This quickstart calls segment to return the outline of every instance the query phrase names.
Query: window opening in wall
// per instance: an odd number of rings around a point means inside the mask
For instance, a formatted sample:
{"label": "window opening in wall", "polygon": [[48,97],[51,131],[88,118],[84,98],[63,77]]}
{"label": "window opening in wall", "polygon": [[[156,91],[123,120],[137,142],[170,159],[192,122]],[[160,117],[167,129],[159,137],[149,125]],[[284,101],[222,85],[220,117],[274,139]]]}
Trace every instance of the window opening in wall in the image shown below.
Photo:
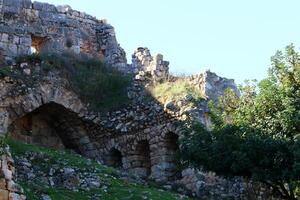
{"label": "window opening in wall", "polygon": [[107,165],[115,168],[122,168],[122,153],[118,150],[114,148],[112,148],[109,153],[108,156],[107,161]]}
{"label": "window opening in wall", "polygon": [[31,45],[31,54],[36,54],[40,53],[43,47],[45,47],[46,41],[47,43],[47,38],[45,37],[41,37],[33,35],[31,37],[32,42]]}

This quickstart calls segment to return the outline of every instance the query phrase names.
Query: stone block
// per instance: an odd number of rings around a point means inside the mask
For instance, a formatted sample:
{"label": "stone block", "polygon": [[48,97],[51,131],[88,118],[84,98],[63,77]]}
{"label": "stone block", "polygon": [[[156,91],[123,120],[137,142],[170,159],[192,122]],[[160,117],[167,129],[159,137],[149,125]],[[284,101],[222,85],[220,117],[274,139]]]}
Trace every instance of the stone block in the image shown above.
{"label": "stone block", "polygon": [[0,200],[9,200],[9,191],[7,190],[0,189]]}
{"label": "stone block", "polygon": [[79,143],[83,145],[86,144],[90,143],[90,141],[88,137],[89,136],[85,136],[85,137],[80,138]]}
{"label": "stone block", "polygon": [[13,36],[13,42],[12,40],[13,44],[19,44],[20,42],[20,38],[17,36]]}
{"label": "stone block", "polygon": [[19,45],[18,47],[18,51],[17,51],[19,55],[23,55],[30,54],[31,51],[30,46]]}
{"label": "stone block", "polygon": [[53,12],[57,12],[56,7],[53,5],[47,3],[35,2],[33,4],[33,9],[40,10],[40,11]]}
{"label": "stone block", "polygon": [[2,33],[1,38],[1,42],[6,43],[8,43],[9,39],[9,35],[5,33]]}
{"label": "stone block", "polygon": [[4,6],[2,9],[4,19],[8,19],[15,18],[19,17],[21,12],[21,7],[15,6]]}
{"label": "stone block", "polygon": [[39,19],[38,16],[39,18],[39,12],[38,10],[28,9],[24,9],[23,11],[27,20],[31,22],[36,21],[40,20]]}
{"label": "stone block", "polygon": [[23,0],[3,0],[3,5],[6,6],[17,7],[21,7],[22,3]]}
{"label": "stone block", "polygon": [[7,51],[9,54],[10,55],[16,55],[18,47],[16,46],[18,45],[13,44],[9,44],[8,47]]}
{"label": "stone block", "polygon": [[[73,10],[72,9],[69,5],[63,5],[61,6],[62,5],[56,7],[56,8],[59,13],[66,13]],[[77,11],[76,14],[77,12],[77,17],[79,15]]]}
{"label": "stone block", "polygon": [[7,169],[3,169],[3,172],[5,179],[10,180],[12,180],[13,177],[12,176],[13,174],[11,170],[10,172],[10,170],[6,168]]}
{"label": "stone block", "polygon": [[0,178],[0,189],[4,189],[2,190],[7,189],[6,186],[6,180],[4,178]]}
{"label": "stone block", "polygon": [[22,195],[20,195],[16,193],[10,193],[9,196],[9,200],[26,200],[26,197]]}
{"label": "stone block", "polygon": [[27,9],[31,9],[32,8],[32,4],[31,0],[22,0],[22,7]]}

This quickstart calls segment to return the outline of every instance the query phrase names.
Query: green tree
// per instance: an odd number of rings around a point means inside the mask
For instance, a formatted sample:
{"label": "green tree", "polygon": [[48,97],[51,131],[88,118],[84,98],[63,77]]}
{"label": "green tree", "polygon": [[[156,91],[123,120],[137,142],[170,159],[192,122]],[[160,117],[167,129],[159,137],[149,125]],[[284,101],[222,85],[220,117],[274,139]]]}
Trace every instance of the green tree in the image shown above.
{"label": "green tree", "polygon": [[188,164],[196,166],[201,166],[205,169],[214,171],[222,175],[231,176],[237,175],[247,177],[264,183],[272,187],[274,191],[284,199],[295,199],[300,196],[298,189],[300,185],[300,133],[300,57],[292,44],[286,47],[285,52],[278,51],[271,59],[272,66],[269,70],[269,74],[267,78],[263,80],[258,84],[255,82],[247,82],[245,86],[241,87],[241,97],[237,96],[233,91],[227,90],[217,103],[210,102],[211,114],[214,126],[210,132],[194,124],[191,128],[187,128],[187,133],[193,131],[193,134],[187,134],[185,138],[182,142],[182,156]]}

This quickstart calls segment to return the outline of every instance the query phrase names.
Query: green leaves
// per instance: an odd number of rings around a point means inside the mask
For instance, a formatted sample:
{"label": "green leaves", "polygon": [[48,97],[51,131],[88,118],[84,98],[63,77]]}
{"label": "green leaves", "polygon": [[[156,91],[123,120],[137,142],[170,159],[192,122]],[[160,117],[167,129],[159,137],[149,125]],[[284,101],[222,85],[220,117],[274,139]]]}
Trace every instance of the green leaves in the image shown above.
{"label": "green leaves", "polygon": [[300,123],[300,55],[295,51],[295,47],[292,44],[286,47],[285,52],[278,51],[271,59],[272,68],[270,68],[268,77],[257,84],[256,81],[247,81],[244,86],[240,86],[241,94],[239,98],[233,91],[227,90],[224,96],[220,97],[217,103],[210,102],[211,116],[214,126],[211,131],[197,128],[190,128],[196,133],[185,138],[182,151],[193,166],[203,166],[204,169],[217,172],[219,174],[227,176],[235,176],[237,175],[247,177],[263,182],[272,187],[276,193],[287,199],[295,199],[300,195],[299,191],[300,183]]}

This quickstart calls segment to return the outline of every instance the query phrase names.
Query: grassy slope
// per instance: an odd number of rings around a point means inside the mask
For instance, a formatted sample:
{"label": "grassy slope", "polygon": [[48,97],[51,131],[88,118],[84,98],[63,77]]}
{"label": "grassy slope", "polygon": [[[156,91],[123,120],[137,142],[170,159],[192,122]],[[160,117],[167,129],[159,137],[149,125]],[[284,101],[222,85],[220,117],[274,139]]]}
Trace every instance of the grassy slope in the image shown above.
{"label": "grassy slope", "polygon": [[188,81],[184,80],[178,80],[174,82],[166,82],[156,85],[152,88],[150,90],[151,95],[160,102],[164,104],[168,101],[177,101],[183,98],[187,95],[191,95],[195,101],[199,101],[203,99],[200,92],[195,86],[191,85]]}
{"label": "grassy slope", "polygon": [[96,162],[86,159],[78,155],[63,151],[58,151],[26,144],[10,140],[6,141],[10,145],[13,156],[19,156],[27,152],[41,152],[47,155],[51,158],[47,163],[34,163],[35,165],[39,165],[49,167],[58,160],[63,160],[67,166],[72,167],[79,168],[83,170],[92,167],[103,181],[108,185],[107,189],[100,189],[88,191],[80,191],[76,192],[62,188],[50,187],[42,185],[38,183],[34,183],[18,182],[24,188],[27,198],[31,200],[38,200],[41,194],[47,194],[54,200],[83,200],[94,199],[117,200],[139,200],[143,199],[162,200],[172,200],[181,199],[178,195],[170,192],[164,191],[154,187],[148,187],[140,185],[134,183],[130,183],[120,179],[114,169],[102,166]]}

